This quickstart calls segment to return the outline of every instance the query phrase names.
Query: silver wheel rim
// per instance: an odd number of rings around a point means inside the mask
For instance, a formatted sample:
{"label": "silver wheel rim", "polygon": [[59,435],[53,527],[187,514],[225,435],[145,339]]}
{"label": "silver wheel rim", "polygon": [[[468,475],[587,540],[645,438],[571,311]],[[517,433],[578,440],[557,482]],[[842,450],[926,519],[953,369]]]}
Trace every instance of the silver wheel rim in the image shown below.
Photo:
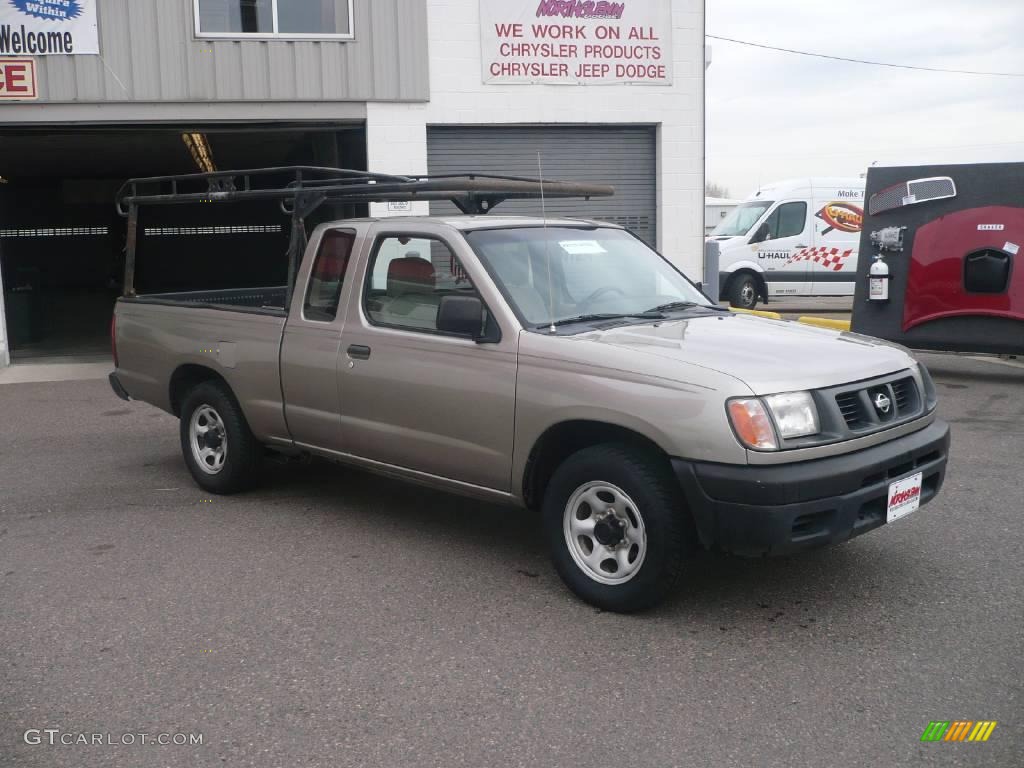
{"label": "silver wheel rim", "polygon": [[746,305],[752,304],[755,297],[755,291],[754,287],[749,281],[743,284],[740,292],[742,301]]}
{"label": "silver wheel rim", "polygon": [[189,432],[191,450],[195,462],[205,474],[215,475],[221,472],[225,464],[228,448],[226,430],[222,419],[213,407],[205,404],[195,409],[190,419]]}
{"label": "silver wheel rim", "polygon": [[647,548],[647,538],[643,520],[638,507],[623,490],[609,483],[594,480],[581,486],[570,496],[564,511],[563,526],[566,545],[576,565],[591,579],[601,584],[616,585],[625,583],[635,577],[643,565]]}

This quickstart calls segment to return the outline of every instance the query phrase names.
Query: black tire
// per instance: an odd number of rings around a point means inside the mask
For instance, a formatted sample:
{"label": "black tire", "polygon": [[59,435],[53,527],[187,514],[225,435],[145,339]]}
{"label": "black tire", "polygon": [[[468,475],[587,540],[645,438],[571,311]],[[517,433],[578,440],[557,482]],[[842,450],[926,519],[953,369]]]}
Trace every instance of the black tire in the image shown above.
{"label": "black tire", "polygon": [[[639,611],[656,605],[673,589],[695,547],[696,534],[679,487],[665,458],[655,453],[620,444],[604,444],[584,449],[572,455],[557,468],[546,490],[542,508],[544,532],[555,567],[565,584],[581,599],[601,609],[623,613]],[[634,502],[647,538],[645,553],[636,573],[623,583],[611,584],[598,582],[575,558],[585,547],[570,551],[572,535],[567,532],[569,516],[567,506],[576,493],[591,483],[609,483],[621,490]],[[596,534],[591,541],[592,549],[598,547]],[[614,566],[613,557],[609,555],[606,564]]]}
{"label": "black tire", "polygon": [[[262,447],[254,438],[240,407],[227,385],[214,381],[208,381],[199,384],[187,393],[182,404],[180,420],[180,442],[185,463],[197,484],[206,491],[216,494],[231,494],[250,489],[257,483],[263,454]],[[203,469],[194,453],[191,438],[191,425],[194,414],[201,409],[211,408],[219,418],[223,426],[223,443],[226,448],[222,465],[216,472]],[[215,431],[219,434],[219,426]]]}
{"label": "black tire", "polygon": [[757,305],[760,294],[760,289],[758,281],[751,273],[740,273],[732,278],[729,283],[728,296],[731,307],[750,310],[754,309]]}

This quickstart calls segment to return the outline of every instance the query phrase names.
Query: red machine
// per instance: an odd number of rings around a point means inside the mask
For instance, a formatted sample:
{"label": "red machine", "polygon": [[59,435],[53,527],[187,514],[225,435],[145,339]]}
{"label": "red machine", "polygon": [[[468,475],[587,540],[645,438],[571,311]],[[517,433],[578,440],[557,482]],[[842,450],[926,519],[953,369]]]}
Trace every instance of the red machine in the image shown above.
{"label": "red machine", "polygon": [[867,178],[867,207],[862,238],[852,326],[856,332],[889,339],[914,348],[1016,354],[1024,353],[1024,267],[1019,263],[1024,242],[1024,163],[929,167],[871,168]]}

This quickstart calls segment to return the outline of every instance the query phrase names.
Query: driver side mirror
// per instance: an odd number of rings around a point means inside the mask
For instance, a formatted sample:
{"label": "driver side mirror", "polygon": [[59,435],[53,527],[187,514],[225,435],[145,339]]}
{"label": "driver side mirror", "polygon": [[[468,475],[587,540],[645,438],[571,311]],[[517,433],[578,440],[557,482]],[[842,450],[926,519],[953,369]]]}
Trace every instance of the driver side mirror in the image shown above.
{"label": "driver side mirror", "polygon": [[441,298],[437,313],[436,326],[438,331],[471,338],[478,343],[497,343],[501,337],[499,328],[490,313],[485,312],[484,304],[478,296],[468,296],[446,295]]}
{"label": "driver side mirror", "polygon": [[758,228],[749,241],[750,244],[755,244],[768,240],[770,235],[770,229],[768,223],[764,221]]}

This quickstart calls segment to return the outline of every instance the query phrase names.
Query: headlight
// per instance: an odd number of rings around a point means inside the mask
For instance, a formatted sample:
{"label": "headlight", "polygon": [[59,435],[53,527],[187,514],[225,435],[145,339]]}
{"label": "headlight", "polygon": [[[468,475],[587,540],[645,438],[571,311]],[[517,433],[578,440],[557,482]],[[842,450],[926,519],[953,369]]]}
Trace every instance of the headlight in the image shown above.
{"label": "headlight", "polygon": [[796,392],[769,396],[764,399],[772,414],[778,427],[780,436],[784,439],[793,438],[816,434],[820,431],[818,416],[814,402],[809,392]]}
{"label": "headlight", "polygon": [[759,399],[754,398],[733,399],[728,402],[728,411],[731,422],[736,433],[740,440],[749,447],[758,450],[778,450],[778,443],[771,422],[764,405]]}
{"label": "headlight", "polygon": [[820,432],[820,425],[813,399],[807,391],[768,396],[763,398],[741,398],[730,400],[727,406],[730,420],[737,435],[746,446],[755,450],[770,451],[779,449],[779,436],[786,439],[812,435]]}
{"label": "headlight", "polygon": [[926,411],[931,411],[937,405],[937,394],[934,382],[926,366],[922,363],[918,362],[917,366],[921,377],[924,389],[923,396]]}

